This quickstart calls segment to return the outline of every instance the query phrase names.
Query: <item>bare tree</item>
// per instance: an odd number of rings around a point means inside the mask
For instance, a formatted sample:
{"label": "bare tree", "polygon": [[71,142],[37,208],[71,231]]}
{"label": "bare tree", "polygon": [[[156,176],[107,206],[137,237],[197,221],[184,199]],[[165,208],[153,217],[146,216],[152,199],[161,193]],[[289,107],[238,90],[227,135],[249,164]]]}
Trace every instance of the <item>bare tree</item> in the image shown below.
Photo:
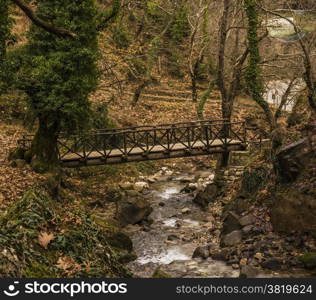
{"label": "bare tree", "polygon": [[190,25],[191,29],[190,40],[189,63],[189,72],[191,80],[192,101],[197,102],[198,95],[197,82],[197,78],[199,74],[200,66],[202,63],[205,55],[205,51],[208,45],[209,40],[208,36],[208,32],[202,29],[203,21],[205,24],[205,17],[209,8],[210,1],[204,0],[199,0],[197,7],[194,9],[192,14],[188,16],[188,21]]}
{"label": "bare tree", "polygon": [[[310,38],[307,38],[302,35],[302,28],[295,22],[290,18],[282,14],[277,11],[270,10],[262,6],[259,7],[264,11],[269,14],[285,20],[292,25],[296,34],[298,38],[298,42],[302,52],[300,57],[303,57],[303,63],[304,71],[303,78],[305,82],[308,89],[308,101],[310,106],[314,113],[316,113],[316,94],[315,77],[312,60],[312,55],[313,47],[315,43],[315,32],[310,34]],[[313,9],[316,9],[316,4],[313,4]],[[291,11],[291,6],[287,8]]]}

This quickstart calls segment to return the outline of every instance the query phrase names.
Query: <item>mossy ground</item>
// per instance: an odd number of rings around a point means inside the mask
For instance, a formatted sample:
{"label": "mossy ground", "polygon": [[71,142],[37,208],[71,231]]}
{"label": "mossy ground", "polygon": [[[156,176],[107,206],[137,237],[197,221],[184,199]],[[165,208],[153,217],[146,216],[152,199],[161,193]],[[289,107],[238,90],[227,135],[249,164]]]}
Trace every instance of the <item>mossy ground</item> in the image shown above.
{"label": "mossy ground", "polygon": [[[24,197],[12,205],[4,215],[0,217],[0,277],[64,277],[128,277],[132,275],[117,261],[120,257],[118,249],[112,249],[108,243],[109,230],[96,224],[88,214],[73,203],[57,203],[49,197],[45,190],[38,188],[33,188],[25,193]],[[41,232],[53,233],[54,237],[45,249],[38,241]]]}

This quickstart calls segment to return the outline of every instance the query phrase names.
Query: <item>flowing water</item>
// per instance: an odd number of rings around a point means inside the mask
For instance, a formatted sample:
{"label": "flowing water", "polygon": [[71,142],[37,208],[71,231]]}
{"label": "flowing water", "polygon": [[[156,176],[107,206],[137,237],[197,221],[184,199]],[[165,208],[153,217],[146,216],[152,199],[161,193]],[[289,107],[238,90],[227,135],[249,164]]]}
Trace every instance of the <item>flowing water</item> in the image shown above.
{"label": "flowing water", "polygon": [[185,184],[181,183],[181,177],[174,177],[169,180],[163,180],[151,185],[151,192],[146,196],[152,204],[153,210],[151,216],[154,222],[146,231],[139,230],[131,234],[135,251],[138,257],[137,260],[129,264],[129,267],[136,276],[143,277],[150,277],[157,267],[161,266],[161,268],[173,277],[237,277],[240,273],[222,262],[209,259],[203,260],[198,258],[192,259],[192,255],[199,243],[212,242],[205,240],[209,237],[207,225],[207,216],[210,214],[203,211],[192,202],[192,196],[181,192]]}

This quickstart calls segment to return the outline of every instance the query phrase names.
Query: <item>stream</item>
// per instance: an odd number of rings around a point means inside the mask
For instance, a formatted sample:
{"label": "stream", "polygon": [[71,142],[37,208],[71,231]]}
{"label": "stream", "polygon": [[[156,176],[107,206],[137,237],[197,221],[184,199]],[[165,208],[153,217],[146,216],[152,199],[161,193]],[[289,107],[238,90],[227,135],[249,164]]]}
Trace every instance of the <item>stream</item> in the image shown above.
{"label": "stream", "polygon": [[[153,211],[150,217],[154,220],[153,224],[145,230],[138,230],[131,234],[131,236],[138,259],[129,263],[129,267],[134,274],[139,277],[150,277],[158,267],[173,277],[189,277],[193,278],[204,277],[239,277],[239,271],[234,269],[223,262],[219,261],[215,261],[210,258],[204,260],[200,258],[192,258],[192,255],[197,246],[211,243],[209,231],[212,226],[210,220],[210,214],[200,209],[197,205],[192,202],[192,195],[180,192],[185,186],[184,179],[191,175],[185,174],[162,179],[157,182],[150,185],[150,192],[145,196],[152,203]],[[211,172],[204,171],[204,176],[212,175]]]}

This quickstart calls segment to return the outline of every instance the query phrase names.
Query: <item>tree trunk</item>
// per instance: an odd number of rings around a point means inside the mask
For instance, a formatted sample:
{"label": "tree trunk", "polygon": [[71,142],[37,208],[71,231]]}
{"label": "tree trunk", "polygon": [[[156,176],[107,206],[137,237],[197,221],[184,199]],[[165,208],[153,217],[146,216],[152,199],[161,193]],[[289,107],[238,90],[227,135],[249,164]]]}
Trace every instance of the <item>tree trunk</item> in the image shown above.
{"label": "tree trunk", "polygon": [[149,80],[146,80],[146,79],[142,81],[141,82],[137,87],[134,93],[132,104],[132,106],[136,106],[138,102],[142,92],[148,85],[149,84]]}
{"label": "tree trunk", "polygon": [[6,45],[8,34],[8,30],[9,30],[7,26],[9,26],[9,14],[8,1],[6,0],[1,0],[0,3],[2,7],[0,13],[0,19],[2,29],[1,27],[0,31],[0,63],[1,65],[4,61],[6,54]]}
{"label": "tree trunk", "polygon": [[32,151],[32,166],[34,170],[40,173],[44,173],[50,171],[54,171],[59,169],[59,163],[57,146],[58,130],[57,122],[52,123],[54,124],[49,124],[46,117],[39,117],[39,126],[36,134],[32,142],[31,153]]}
{"label": "tree trunk", "polygon": [[[230,0],[223,0],[224,8],[220,23],[219,33],[219,37],[220,43],[219,41],[218,58],[218,86],[221,93],[222,99],[222,115],[223,119],[230,121],[231,116],[230,101],[227,90],[225,84],[225,55],[227,36],[228,19],[229,15]],[[229,158],[229,152],[224,152],[221,156],[219,163],[219,167],[223,168],[228,166]],[[222,137],[228,137],[229,133],[229,126],[224,125],[221,133]]]}
{"label": "tree trunk", "polygon": [[193,103],[197,102],[197,96],[198,98],[197,91],[197,87],[196,78],[195,74],[191,74],[191,82],[192,88],[191,86],[192,94],[192,102],[195,102]]}

